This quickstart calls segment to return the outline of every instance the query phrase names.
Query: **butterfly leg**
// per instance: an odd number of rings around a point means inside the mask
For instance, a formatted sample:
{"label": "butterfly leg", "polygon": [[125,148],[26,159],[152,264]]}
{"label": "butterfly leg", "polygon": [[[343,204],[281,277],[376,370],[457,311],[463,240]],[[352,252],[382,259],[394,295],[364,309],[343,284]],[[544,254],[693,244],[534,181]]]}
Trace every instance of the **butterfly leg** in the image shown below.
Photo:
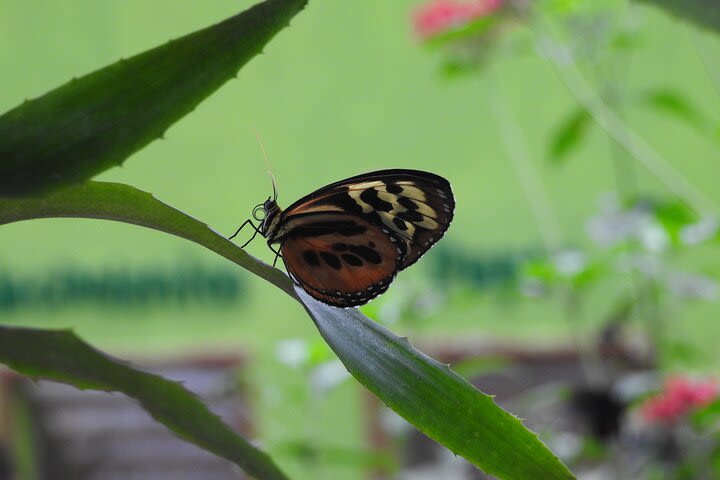
{"label": "butterfly leg", "polygon": [[282,258],[282,256],[279,252],[279,250],[275,250],[269,243],[268,246],[273,253],[275,253],[275,257],[272,266],[275,267],[277,262],[278,257],[279,258]]}
{"label": "butterfly leg", "polygon": [[241,225],[233,235],[228,238],[230,240],[232,239],[239,234],[239,232],[243,229],[245,225],[249,224],[253,229],[254,233],[249,240],[244,243],[240,248],[243,248],[249,244],[255,237],[258,233],[261,233],[258,227],[256,227],[250,219],[248,219]]}
{"label": "butterfly leg", "polygon": [[228,238],[230,240],[237,236],[242,229],[243,229],[245,225],[249,224],[254,228],[255,228],[250,219],[247,219],[246,221],[242,223],[240,227],[237,229],[235,233]]}

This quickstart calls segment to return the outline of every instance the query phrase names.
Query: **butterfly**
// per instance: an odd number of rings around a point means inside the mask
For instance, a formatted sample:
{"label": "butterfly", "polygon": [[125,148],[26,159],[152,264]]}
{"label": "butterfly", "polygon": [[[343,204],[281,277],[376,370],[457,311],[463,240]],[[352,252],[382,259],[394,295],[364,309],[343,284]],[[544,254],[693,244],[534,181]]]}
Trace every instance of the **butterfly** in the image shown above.
{"label": "butterfly", "polygon": [[290,277],[315,299],[335,307],[352,307],[364,304],[386,291],[398,272],[413,264],[445,234],[452,220],[455,204],[450,182],[435,174],[418,170],[390,169],[361,174],[325,186],[302,198],[283,210],[277,205],[277,192],[273,181],[273,196],[253,209],[253,218],[260,223],[256,226],[251,219],[246,220],[230,238],[234,238],[247,224],[256,231],[242,248],[251,242],[259,232],[265,239],[270,249],[283,260]]}

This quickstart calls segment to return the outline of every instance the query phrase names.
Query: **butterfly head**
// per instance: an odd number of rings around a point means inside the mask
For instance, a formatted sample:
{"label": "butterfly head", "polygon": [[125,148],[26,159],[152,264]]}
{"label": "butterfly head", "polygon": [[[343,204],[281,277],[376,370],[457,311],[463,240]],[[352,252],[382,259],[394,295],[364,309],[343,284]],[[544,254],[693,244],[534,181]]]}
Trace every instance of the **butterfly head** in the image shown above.
{"label": "butterfly head", "polygon": [[265,238],[272,239],[277,231],[278,228],[281,210],[276,201],[275,198],[268,198],[265,202],[256,206],[253,210],[253,218],[259,222],[260,222],[260,232]]}

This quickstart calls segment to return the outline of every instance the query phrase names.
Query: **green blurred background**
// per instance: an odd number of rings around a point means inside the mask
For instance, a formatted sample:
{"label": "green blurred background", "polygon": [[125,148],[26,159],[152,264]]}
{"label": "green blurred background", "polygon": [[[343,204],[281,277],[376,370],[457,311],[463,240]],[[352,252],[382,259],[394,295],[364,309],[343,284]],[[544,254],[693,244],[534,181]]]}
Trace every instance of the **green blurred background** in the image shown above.
{"label": "green blurred background", "polygon": [[[277,181],[281,207],[327,183],[369,170],[400,167],[430,170],[450,179],[457,199],[456,217],[445,239],[419,265],[401,274],[387,295],[366,307],[372,316],[404,296],[433,287],[432,269],[442,248],[481,258],[541,251],[546,247],[505,147],[497,104],[510,118],[517,145],[526,149],[533,168],[528,173],[546,192],[553,215],[545,224],[562,245],[586,246],[585,221],[596,212],[602,195],[616,190],[610,141],[596,128],[561,167],[547,160],[551,135],[577,104],[549,62],[529,48],[525,54],[501,55],[482,73],[449,80],[439,71],[439,54],[421,47],[411,32],[410,13],[419,1],[376,1],[313,2],[237,77],[154,143],[99,179],[133,184],[229,235],[272,190],[253,128],[262,136]],[[320,448],[365,448],[361,388],[352,380],[324,395],[312,393],[304,373],[284,365],[277,357],[278,342],[292,338],[317,343],[320,335],[299,305],[272,286],[193,244],[159,232],[107,221],[56,219],[5,225],[0,236],[0,273],[16,282],[44,281],[51,294],[53,277],[71,270],[94,276],[109,272],[172,272],[192,268],[239,277],[241,297],[229,302],[192,301],[131,307],[86,303],[8,309],[1,312],[3,323],[75,329],[87,342],[123,358],[241,351],[249,356],[259,439],[296,478],[360,479],[357,467],[323,459],[317,466],[282,453],[285,443],[306,439]],[[0,0],[0,65],[4,65],[0,101],[0,112],[80,75],[228,17],[252,4],[246,1],[180,2],[167,0],[73,1],[68,2]],[[651,8],[636,7],[631,18],[641,26],[637,47],[621,61],[620,83],[627,92],[658,88],[678,90],[714,120],[720,104],[720,42],[709,33],[700,32]],[[416,320],[401,319],[390,328],[418,343],[457,338],[563,343],[570,336],[560,301],[505,295],[506,286],[450,292],[447,303]],[[640,108],[625,111],[625,121],[716,205],[720,204],[717,143],[690,127]],[[718,304],[700,301],[668,313],[671,335],[694,342],[702,359],[717,359]],[[589,333],[607,310],[615,290],[605,285],[594,292],[578,328]],[[639,193],[668,195],[665,187],[637,163],[633,164]],[[716,272],[720,266],[709,249],[699,249],[682,262]],[[273,256],[260,239],[247,249],[268,262]],[[715,369],[718,363],[695,361],[691,368]]]}

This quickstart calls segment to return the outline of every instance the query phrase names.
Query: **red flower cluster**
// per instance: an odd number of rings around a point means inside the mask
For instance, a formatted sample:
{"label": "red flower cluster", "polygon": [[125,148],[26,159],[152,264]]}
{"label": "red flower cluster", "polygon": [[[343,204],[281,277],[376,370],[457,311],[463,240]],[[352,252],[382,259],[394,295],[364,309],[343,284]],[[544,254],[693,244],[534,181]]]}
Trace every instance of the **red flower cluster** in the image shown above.
{"label": "red flower cluster", "polygon": [[487,15],[502,7],[504,0],[467,0],[463,1],[453,0],[432,0],[419,8],[413,13],[414,29],[419,36],[426,39],[448,30],[458,27]]}
{"label": "red flower cluster", "polygon": [[646,400],[640,407],[642,415],[650,423],[674,423],[691,410],[709,404],[719,397],[718,385],[713,381],[692,381],[683,377],[676,376],[667,379],[664,390],[657,395]]}

